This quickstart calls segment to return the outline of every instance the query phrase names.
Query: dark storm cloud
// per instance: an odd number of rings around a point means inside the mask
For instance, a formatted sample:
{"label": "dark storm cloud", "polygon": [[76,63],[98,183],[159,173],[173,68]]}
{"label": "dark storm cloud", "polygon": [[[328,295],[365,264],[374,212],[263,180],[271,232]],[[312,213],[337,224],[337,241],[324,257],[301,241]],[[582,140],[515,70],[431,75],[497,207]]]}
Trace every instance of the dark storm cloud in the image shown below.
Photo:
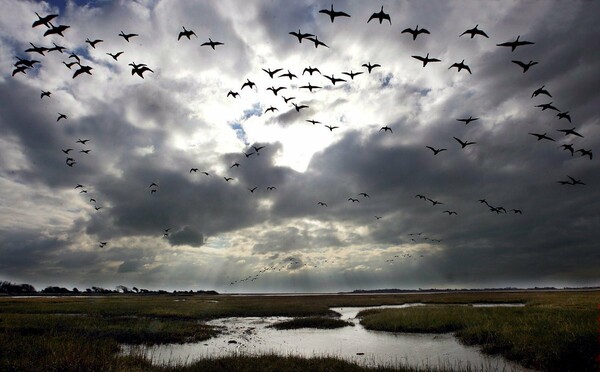
{"label": "dark storm cloud", "polygon": [[203,234],[192,227],[188,226],[184,226],[181,230],[174,232],[167,237],[171,245],[175,246],[180,245],[187,245],[195,247],[203,246],[204,242],[204,238]]}

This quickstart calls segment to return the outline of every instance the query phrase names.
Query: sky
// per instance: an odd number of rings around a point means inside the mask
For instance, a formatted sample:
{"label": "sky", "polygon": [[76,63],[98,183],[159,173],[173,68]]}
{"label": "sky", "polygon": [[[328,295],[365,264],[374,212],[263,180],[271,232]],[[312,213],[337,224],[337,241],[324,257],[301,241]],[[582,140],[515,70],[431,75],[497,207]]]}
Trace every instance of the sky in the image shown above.
{"label": "sky", "polygon": [[[51,1],[0,0],[0,280],[30,283],[40,289],[50,285],[84,288],[125,286],[154,289],[213,289],[225,293],[262,292],[324,292],[382,288],[460,288],[600,285],[600,166],[600,53],[591,43],[600,38],[599,2],[529,1],[476,2],[472,1],[334,1],[333,8],[351,15],[333,20],[318,11],[332,7],[330,1]],[[58,14],[51,24],[71,26],[62,34],[45,36],[46,25],[31,27],[38,15]],[[73,53],[92,71],[72,78],[79,65],[67,67]],[[32,68],[13,74],[17,58],[41,61]],[[30,46],[65,46],[65,52],[30,53]],[[327,47],[290,35],[299,31],[316,35]],[[512,49],[498,45],[518,38],[534,43]],[[418,26],[429,30],[414,39],[402,30]],[[382,7],[392,21],[367,20]],[[476,25],[489,36],[459,36]],[[133,73],[131,63],[147,65],[143,78]],[[414,57],[427,55],[442,61],[422,64]],[[538,62],[525,72],[513,61]],[[177,40],[184,27],[198,35]],[[464,61],[472,73],[449,66]],[[346,80],[333,85],[324,75]],[[85,39],[103,40],[92,49]],[[554,140],[538,140],[533,134],[545,134]],[[302,87],[309,84],[322,87],[311,92]],[[535,107],[550,103],[560,111]],[[455,138],[475,143],[463,148]],[[364,63],[380,64],[368,73]],[[272,78],[263,70],[281,69]],[[542,86],[551,96],[533,93]],[[210,39],[223,45],[201,46]],[[118,34],[138,34],[127,41]],[[285,87],[276,96],[269,88]],[[561,145],[571,145],[575,151],[573,155]],[[309,106],[297,111],[291,103]],[[556,115],[567,111],[571,121]],[[467,124],[458,119],[480,118]],[[106,54],[122,52],[117,60]],[[280,77],[289,71],[298,78]],[[559,131],[575,128],[576,135]],[[350,79],[347,72],[363,72]],[[241,87],[249,79],[255,87]],[[436,155],[428,147],[445,150]]]}

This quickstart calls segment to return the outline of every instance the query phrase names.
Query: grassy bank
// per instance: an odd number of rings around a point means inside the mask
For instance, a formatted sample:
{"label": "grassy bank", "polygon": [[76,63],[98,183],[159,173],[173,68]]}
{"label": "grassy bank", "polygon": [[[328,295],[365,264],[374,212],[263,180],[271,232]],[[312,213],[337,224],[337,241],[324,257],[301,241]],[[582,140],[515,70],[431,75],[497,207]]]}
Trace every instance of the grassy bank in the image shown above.
{"label": "grassy bank", "polygon": [[495,354],[497,353],[531,368],[547,371],[596,371],[598,366],[593,362],[599,351],[598,338],[598,310],[594,308],[557,308],[549,306],[529,306],[521,308],[477,308],[465,306],[436,306],[428,307],[397,309],[371,310],[360,312],[361,324],[367,329],[384,331],[401,332],[437,333],[453,332],[465,344],[481,346],[484,352]]}
{"label": "grassy bank", "polygon": [[281,330],[294,329],[308,328],[325,329],[331,329],[340,328],[348,326],[353,326],[353,324],[349,322],[335,318],[327,317],[302,317],[276,323],[270,326],[273,328]]}

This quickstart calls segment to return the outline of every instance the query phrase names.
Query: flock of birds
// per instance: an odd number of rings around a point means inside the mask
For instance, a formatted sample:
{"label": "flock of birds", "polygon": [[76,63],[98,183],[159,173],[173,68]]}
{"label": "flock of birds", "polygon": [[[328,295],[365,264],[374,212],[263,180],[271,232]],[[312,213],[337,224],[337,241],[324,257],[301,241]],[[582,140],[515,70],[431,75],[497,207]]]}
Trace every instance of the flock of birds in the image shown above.
{"label": "flock of birds", "polygon": [[[261,70],[274,82],[272,86],[264,88],[298,113],[310,107],[305,103],[297,102],[291,87],[274,83],[281,81],[291,82],[299,77],[288,69],[266,67]],[[316,67],[308,66],[302,70],[301,76],[311,79],[321,76],[334,86],[340,83],[350,84],[362,74],[371,74],[376,68],[382,68],[381,64],[368,62],[361,65],[365,70],[340,71],[339,75],[347,78],[336,77],[334,73],[328,75],[322,72]],[[54,23],[59,14],[50,14],[43,17],[36,13],[38,18],[31,27],[46,26],[44,36],[58,35],[62,37],[71,26]],[[231,281],[230,285],[257,280],[260,275],[268,272],[281,271],[292,266],[296,268],[312,265],[301,264],[296,258],[287,258],[280,265],[272,264],[245,278]],[[92,74],[93,67],[83,64],[81,56],[71,52],[63,63],[70,71],[76,66],[72,79]],[[84,156],[92,151],[86,146],[92,139],[79,139],[75,143],[80,144],[82,148],[76,149],[68,147],[61,151],[67,156],[65,162],[68,167],[76,166],[77,161],[71,152],[77,151]],[[17,56],[12,75],[25,74],[36,67],[41,61]],[[321,47],[330,48],[327,44],[311,33],[304,33],[300,29],[289,32],[300,44],[305,40],[311,41],[316,48]],[[52,47],[42,47],[32,44],[24,53],[44,55],[53,52],[63,53],[68,49],[53,42]],[[260,88],[247,77],[238,90],[229,90],[225,96],[235,99],[246,93],[245,87],[254,92]],[[574,157],[576,153],[591,160],[593,156],[591,149],[580,148],[576,149],[574,143],[563,143],[560,147]],[[550,102],[537,105],[543,111],[555,111],[558,120],[565,120],[571,123],[570,111],[561,111]],[[144,80],[144,73],[155,73],[147,64],[132,62],[128,64],[131,68],[131,75],[137,75]],[[523,214],[521,209],[513,208],[508,211],[504,207],[491,205],[484,198],[478,201],[488,207],[491,212],[499,214]],[[351,18],[350,14],[337,10],[331,5],[331,9],[323,9],[318,12],[327,16],[333,24],[338,18]],[[400,33],[408,34],[415,42],[420,35],[431,35],[430,31],[418,25],[414,28],[406,28]],[[515,40],[502,43],[496,45],[500,47],[507,47],[514,51],[520,47],[535,44],[521,39],[519,34]],[[375,12],[368,18],[367,23],[376,20],[381,24],[386,21],[392,24],[391,15],[384,12],[383,5],[379,12]],[[488,34],[477,26],[460,33],[459,37],[465,36],[489,38]],[[425,56],[413,55],[411,57],[421,62],[423,68],[432,63],[440,63],[440,59],[431,57],[428,52]],[[463,71],[473,74],[471,68],[464,60],[450,64],[448,70],[456,68],[458,74]],[[258,156],[265,145],[255,144],[242,151],[246,159],[254,155]],[[575,139],[585,137],[573,127],[556,130],[566,137]],[[298,86],[299,89],[305,89],[312,93],[322,89],[324,84],[318,83],[313,80]],[[346,197],[349,203],[355,204],[370,198],[368,193],[362,192]],[[528,62],[512,60],[514,64],[520,66],[524,74],[539,63],[532,60]],[[192,36],[198,38],[194,31],[183,26],[177,37],[178,42],[183,38],[190,40]],[[460,146],[460,151],[477,144],[477,142],[455,136],[453,138]],[[556,181],[562,185],[586,185],[583,181],[567,175],[567,179]],[[304,120],[313,125],[320,125],[332,132],[340,127],[332,124],[324,124],[314,118]],[[543,85],[533,92],[531,98],[541,96],[554,97]],[[209,39],[200,46],[207,46],[216,51],[218,47],[224,47],[225,43]],[[557,142],[547,133],[530,133],[539,141]],[[449,148],[430,145],[425,146],[436,157]],[[435,206],[445,203],[417,193],[416,197]],[[455,119],[466,126],[482,118],[470,116]],[[419,236],[423,233],[411,233],[411,241],[417,242],[416,237],[431,242],[441,242],[441,240]],[[104,40],[87,38],[85,42],[94,50],[99,46]],[[118,34],[127,43],[139,34],[122,32]],[[117,63],[125,51],[110,52],[105,52]],[[158,193],[159,187],[158,181],[153,181],[148,188],[151,195]],[[412,258],[411,253],[396,255],[384,262],[390,262],[402,258]],[[211,172],[197,168],[190,168],[188,174],[200,172],[206,176],[212,176]],[[279,112],[279,107],[272,105],[265,109],[264,114]],[[74,187],[83,195],[89,193],[84,185],[78,184]],[[379,132],[393,134],[393,128],[386,125],[380,128]],[[40,98],[51,99],[52,91],[42,90]],[[101,211],[101,207],[93,196],[90,201],[96,211]],[[450,216],[459,214],[456,210],[446,209],[441,212]],[[56,121],[68,120],[68,115],[59,112]],[[258,185],[250,185],[246,188],[251,194],[259,189]],[[233,181],[234,177],[230,174],[222,176],[225,182]],[[328,202],[320,200],[315,203],[320,207],[328,207]],[[228,168],[232,170],[241,166],[240,161],[236,161]],[[169,238],[170,228],[163,229],[163,238]],[[272,192],[278,187],[269,184],[265,189]],[[99,247],[105,247],[109,241],[98,241]],[[380,220],[384,216],[374,215],[375,220]]]}

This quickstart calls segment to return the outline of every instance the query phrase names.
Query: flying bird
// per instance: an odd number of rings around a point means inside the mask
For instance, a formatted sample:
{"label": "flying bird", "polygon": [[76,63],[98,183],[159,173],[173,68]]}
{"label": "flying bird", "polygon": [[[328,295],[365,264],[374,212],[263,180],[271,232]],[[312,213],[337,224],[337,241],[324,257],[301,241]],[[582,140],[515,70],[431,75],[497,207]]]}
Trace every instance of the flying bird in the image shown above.
{"label": "flying bird", "polygon": [[78,143],[80,143],[84,145],[87,145],[85,144],[91,140],[89,139],[84,139],[86,140],[77,139],[79,140],[75,142]]}
{"label": "flying bird", "polygon": [[159,186],[154,182],[152,182],[149,186],[148,188],[157,187]]}
{"label": "flying bird", "polygon": [[519,46],[529,45],[534,44],[533,42],[525,41],[520,41],[520,35],[518,35],[516,39],[517,40],[515,40],[511,42],[507,42],[499,44],[495,44],[498,46],[511,47],[511,51],[514,51]]}
{"label": "flying bird", "polygon": [[335,78],[333,74],[331,76],[325,75],[322,76],[324,77],[331,81],[332,84],[335,85],[337,81],[338,82],[346,82],[346,80],[338,78]]}
{"label": "flying bird", "polygon": [[588,156],[591,161],[593,157],[592,150],[579,149],[574,152],[582,153],[581,154],[581,156]]}
{"label": "flying bird", "polygon": [[32,28],[34,28],[40,25],[44,25],[49,28],[51,28],[49,24],[54,18],[58,17],[58,14],[50,14],[44,17],[41,17],[37,12],[35,13],[39,19],[32,23]]}
{"label": "flying bird", "polygon": [[431,202],[433,206],[440,204],[444,204],[444,203],[428,198],[426,199]]}
{"label": "flying bird", "polygon": [[572,177],[567,175],[567,177],[571,180],[571,184],[574,185],[580,184],[581,185],[585,185],[585,183],[584,183],[580,180],[576,180],[576,179]]}
{"label": "flying bird", "polygon": [[269,186],[268,185],[267,190],[274,190],[277,188],[274,186]]}
{"label": "flying bird", "polygon": [[317,36],[313,37],[315,38],[311,37],[307,37],[307,40],[313,41],[315,45],[315,49],[316,48],[320,45],[324,46],[325,47],[329,48],[330,47],[323,42],[319,40]]}
{"label": "flying bird", "polygon": [[252,193],[258,188],[256,187],[252,188],[248,188],[248,190]]}
{"label": "flying bird", "polygon": [[546,133],[542,134],[532,133],[527,133],[529,134],[537,137],[538,142],[539,141],[543,139],[549,140],[552,141],[556,141],[550,137],[547,136]]}
{"label": "flying bird", "polygon": [[390,15],[384,12],[383,10],[383,6],[382,6],[380,11],[371,15],[367,22],[368,23],[373,19],[378,19],[380,24],[382,24],[383,20],[387,19],[389,21],[390,25],[392,24]]}
{"label": "flying bird", "polygon": [[559,146],[563,148],[563,150],[567,150],[570,151],[572,156],[574,156],[574,151],[573,144],[562,144],[564,145]]}
{"label": "flying bird", "polygon": [[240,164],[236,162],[234,164],[230,166],[230,168],[237,167],[239,168],[240,166]]}
{"label": "flying bird", "polygon": [[487,34],[483,31],[479,29],[477,24],[474,28],[470,29],[467,30],[460,35],[459,36],[459,37],[465,35],[465,34],[469,34],[471,39],[476,35],[479,35],[489,38]]}
{"label": "flying bird", "polygon": [[455,120],[462,122],[464,122],[466,126],[467,125],[471,122],[474,121],[479,120],[479,118],[473,118],[471,115],[469,118],[457,119]]}
{"label": "flying bird", "polygon": [[26,70],[27,70],[30,68],[24,65],[21,65],[14,69],[12,73],[12,76],[15,76],[15,74],[20,73],[26,74]]}
{"label": "flying bird", "polygon": [[559,112],[561,111],[557,108],[553,106],[552,107],[552,102],[545,104],[537,105],[534,107],[538,107],[542,108],[542,111],[545,111],[547,109],[555,110],[555,111]]}
{"label": "flying bird", "polygon": [[441,62],[441,60],[434,58],[429,58],[429,53],[426,53],[428,54],[424,57],[420,56],[413,56],[411,57],[421,61],[422,61],[424,68],[428,63],[433,62]]}
{"label": "flying bird", "polygon": [[371,197],[367,194],[368,193],[362,192],[357,195],[362,196],[367,198]]}
{"label": "flying bird", "polygon": [[427,29],[421,28],[420,30],[418,25],[413,29],[407,28],[402,31],[401,33],[408,33],[412,35],[413,40],[416,40],[417,36],[422,33],[425,34],[430,34],[430,33]]}
{"label": "flying bird", "polygon": [[458,69],[458,73],[459,72],[464,69],[470,73],[471,75],[472,73],[468,65],[464,64],[464,59],[459,63],[455,63],[451,65],[448,69],[455,67]]}
{"label": "flying bird", "polygon": [[74,188],[74,189],[83,188],[84,188],[84,185],[80,184],[77,184]]}
{"label": "flying bird", "polygon": [[388,131],[391,133],[393,133],[392,129],[391,128],[387,126],[384,126],[380,128],[379,132],[384,131],[384,133]]}
{"label": "flying bird", "polygon": [[197,168],[191,168],[189,172],[190,173],[194,172],[197,173],[199,169]]}
{"label": "flying bird", "polygon": [[287,89],[286,87],[280,87],[276,88],[272,87],[268,87],[270,88],[267,88],[267,90],[271,90],[276,97],[277,95],[277,94],[280,90]]}
{"label": "flying bird", "polygon": [[348,75],[353,80],[354,77],[358,75],[363,74],[363,72],[353,72],[352,70],[349,72],[342,72],[342,74]]}
{"label": "flying bird", "polygon": [[308,33],[302,33],[299,28],[298,32],[290,32],[288,33],[298,38],[299,43],[301,43],[303,38],[307,38],[310,37],[315,36],[315,35]]}
{"label": "flying bird", "polygon": [[266,113],[270,111],[274,112],[279,110],[278,109],[272,106],[271,106],[265,110],[265,114]]}
{"label": "flying bird", "polygon": [[188,38],[188,40],[191,40],[191,36],[193,35],[197,37],[198,38],[194,31],[190,30],[187,30],[183,25],[183,31],[180,32],[178,36],[178,41],[180,40],[182,36],[184,36]]}
{"label": "flying bird", "polygon": [[122,30],[118,36],[120,36],[124,38],[128,43],[129,41],[129,39],[136,36],[140,36],[139,35],[134,33],[129,34],[125,34]]}
{"label": "flying bird", "polygon": [[78,64],[78,62],[76,61],[68,63],[67,63],[63,61],[62,63],[68,68],[71,69],[72,66],[76,64]]}
{"label": "flying bird", "polygon": [[67,149],[62,149],[62,152],[66,154],[70,154],[68,153],[74,149],[69,148]]}
{"label": "flying bird", "polygon": [[217,50],[214,48],[219,45],[224,45],[224,43],[220,42],[212,41],[211,37],[210,39],[209,37],[209,41],[201,44],[201,46],[210,46],[213,50]]}
{"label": "flying bird", "polygon": [[109,53],[105,53],[110,56],[116,61],[117,61],[119,56],[125,52],[121,51],[115,54]]}
{"label": "flying bird", "polygon": [[522,214],[522,210],[518,209],[511,209],[512,212],[516,214]]}
{"label": "flying bird", "polygon": [[456,137],[453,137],[456,141],[460,143],[463,149],[468,146],[471,145],[476,144],[476,142],[473,142],[463,141]]}
{"label": "flying bird", "polygon": [[442,212],[444,213],[448,213],[449,216],[453,214],[456,215],[457,215],[457,212],[453,211],[446,210]]}
{"label": "flying bird", "polygon": [[91,150],[89,149],[87,150],[80,150],[80,153],[90,154],[88,153],[91,152]]}
{"label": "flying bird", "polygon": [[228,182],[234,179],[231,177],[222,177],[224,178],[226,182]]}
{"label": "flying bird", "polygon": [[568,111],[564,112],[559,112],[556,116],[560,119],[558,120],[565,118],[563,119],[567,119],[571,124],[571,118]]}
{"label": "flying bird", "polygon": [[583,138],[583,136],[575,131],[576,126],[571,129],[565,129],[557,130],[557,131],[565,133],[565,136],[570,135],[568,134],[573,135]]}
{"label": "flying bird", "polygon": [[76,59],[76,60],[79,64],[81,61],[79,56],[74,53],[71,53],[68,57],[68,58],[72,58]]}
{"label": "flying bird", "polygon": [[545,85],[543,85],[543,86],[535,90],[532,94],[531,98],[535,97],[541,94],[547,95],[548,97],[552,97],[550,93],[545,89],[544,90]]}
{"label": "flying bird", "polygon": [[79,65],[80,67],[81,68],[77,69],[73,75],[73,79],[82,74],[85,73],[92,75],[91,70],[94,69],[90,66],[83,65]]}
{"label": "flying bird", "polygon": [[329,16],[333,24],[335,17],[350,17],[350,15],[344,12],[339,11],[335,11],[332,4],[330,10],[326,9],[323,9],[319,11],[319,13],[323,13]]}
{"label": "flying bird", "polygon": [[288,97],[290,98],[282,96],[283,99],[286,104],[291,100],[295,99],[297,97]]}
{"label": "flying bird", "polygon": [[348,201],[351,201],[353,203],[360,202],[360,200],[353,198],[348,198]]}
{"label": "flying bird", "polygon": [[310,76],[311,74],[311,77],[314,72],[318,72],[320,75],[321,73],[318,68],[313,68],[310,66],[306,68],[303,71],[302,75],[304,75],[305,72],[309,72]]}
{"label": "flying bird", "polygon": [[333,126],[325,125],[325,127],[329,129],[331,133],[333,130],[333,129],[340,128],[337,126]]}
{"label": "flying bird", "polygon": [[148,71],[152,73],[154,73],[154,71],[144,64],[139,64],[131,63],[128,65],[132,66],[131,76],[132,75],[136,74],[139,76],[143,79],[144,79],[143,73]]}
{"label": "flying bird", "polygon": [[61,33],[67,30],[71,26],[65,25],[54,26],[51,22],[50,24],[52,27],[44,33],[44,36],[52,35],[53,34],[57,34],[61,36],[62,37],[64,37],[65,36]]}
{"label": "flying bird", "polygon": [[59,115],[56,121],[58,122],[59,121],[62,119],[66,119],[68,118],[67,115],[60,113],[58,113]]}
{"label": "flying bird", "polygon": [[266,147],[264,146],[252,146],[255,151],[257,155],[260,155],[259,151],[264,148]]}
{"label": "flying bird", "polygon": [[32,52],[41,54],[42,56],[46,55],[44,53],[48,51],[48,48],[44,47],[38,47],[31,43],[32,42],[29,43],[32,47],[25,50],[26,53],[32,53]]}
{"label": "flying bird", "polygon": [[232,96],[234,99],[238,97],[239,95],[239,93],[238,92],[234,92],[230,90],[227,94],[227,97]]}
{"label": "flying bird", "polygon": [[362,65],[362,66],[367,68],[368,69],[368,73],[370,74],[374,68],[381,67],[381,65],[377,64],[372,64],[369,62],[367,63]]}
{"label": "flying bird", "polygon": [[297,112],[301,112],[299,111],[304,108],[309,108],[309,106],[307,105],[298,105],[294,103],[292,103],[292,104]]}
{"label": "flying bird", "polygon": [[280,75],[279,77],[288,77],[291,81],[293,78],[297,78],[297,77],[294,73],[293,75],[288,69],[288,72]]}
{"label": "flying bird", "polygon": [[323,87],[317,86],[312,86],[310,82],[309,81],[308,85],[300,86],[301,89],[309,89],[309,90],[312,94],[313,89],[319,89]]}
{"label": "flying bird", "polygon": [[91,47],[95,49],[95,46],[99,43],[103,42],[103,40],[99,39],[92,41],[88,38],[87,38],[85,42],[88,43]]}
{"label": "flying bird", "polygon": [[525,63],[521,61],[516,60],[512,60],[512,62],[518,65],[523,68],[523,73],[527,72],[529,69],[531,67],[539,63],[531,60],[527,63]]}
{"label": "flying bird", "polygon": [[319,201],[317,204],[321,206],[327,207],[327,204],[323,202]]}
{"label": "flying bird", "polygon": [[248,79],[247,78],[247,82],[246,82],[242,85],[241,90],[242,90],[247,86],[251,89],[256,86],[254,82],[253,82]]}
{"label": "flying bird", "polygon": [[40,63],[40,61],[36,60],[32,60],[22,59],[17,56],[14,57],[16,57],[18,61],[13,65],[15,66],[19,66],[24,65],[31,68],[32,66],[33,68],[36,63]]}
{"label": "flying bird", "polygon": [[424,147],[428,148],[433,151],[434,155],[436,155],[443,151],[444,151],[448,150],[444,148],[440,149],[436,149],[430,146],[426,146]]}
{"label": "flying bird", "polygon": [[308,122],[314,125],[316,124],[320,124],[322,122],[310,119],[309,120],[305,120]]}
{"label": "flying bird", "polygon": [[96,203],[97,202],[94,198],[90,198],[90,203]]}

